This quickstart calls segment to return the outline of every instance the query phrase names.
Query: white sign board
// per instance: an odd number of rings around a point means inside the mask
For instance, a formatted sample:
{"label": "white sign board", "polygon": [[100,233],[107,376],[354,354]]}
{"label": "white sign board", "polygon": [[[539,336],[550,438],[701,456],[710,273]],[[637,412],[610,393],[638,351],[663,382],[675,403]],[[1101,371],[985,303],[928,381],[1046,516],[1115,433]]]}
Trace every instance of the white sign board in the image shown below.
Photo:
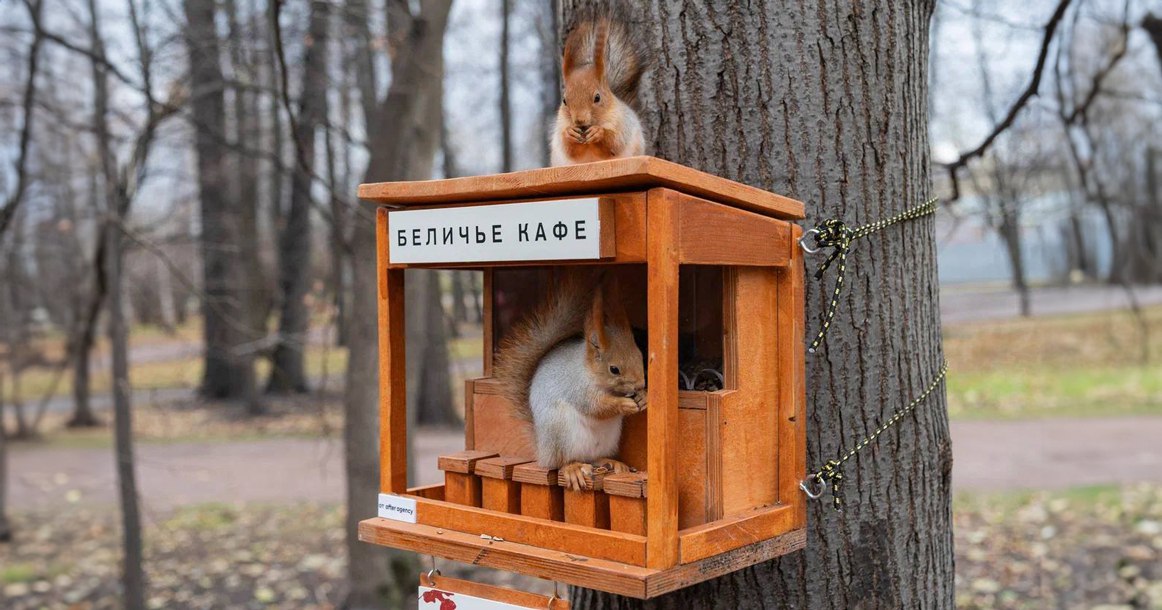
{"label": "white sign board", "polygon": [[[418,609],[423,610],[527,610],[535,606],[520,605],[473,596],[462,593],[446,591],[441,589],[421,585],[418,589]],[[548,607],[547,603],[543,602],[535,608],[542,609]]]}
{"label": "white sign board", "polygon": [[589,198],[523,203],[485,205],[419,210],[402,210],[389,212],[389,258],[391,263],[441,263],[599,259],[601,255],[601,223],[598,198]]}
{"label": "white sign board", "polygon": [[415,524],[417,522],[416,515],[417,503],[415,499],[389,494],[384,494],[380,493],[378,499],[378,517]]}

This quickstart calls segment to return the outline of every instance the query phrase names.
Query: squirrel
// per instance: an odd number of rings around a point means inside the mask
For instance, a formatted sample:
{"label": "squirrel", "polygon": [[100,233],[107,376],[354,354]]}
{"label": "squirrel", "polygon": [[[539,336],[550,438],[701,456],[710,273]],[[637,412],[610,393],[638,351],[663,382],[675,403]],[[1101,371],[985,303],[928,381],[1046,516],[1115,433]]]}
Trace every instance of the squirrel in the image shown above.
{"label": "squirrel", "polygon": [[647,63],[647,55],[638,37],[631,36],[627,23],[611,10],[582,18],[566,37],[562,62],[564,89],[556,120],[550,134],[551,162],[553,167],[644,154],[644,139],[640,119],[630,104],[636,103],[638,86]]}
{"label": "squirrel", "polygon": [[537,462],[542,467],[559,469],[569,489],[583,490],[585,476],[593,473],[594,466],[618,473],[631,471],[627,465],[613,458],[620,442],[623,416],[641,412],[647,405],[645,366],[614,281],[586,273],[568,272],[561,282],[555,282],[549,295],[527,316],[518,321],[502,341],[494,359],[494,375],[519,418],[532,424]]}

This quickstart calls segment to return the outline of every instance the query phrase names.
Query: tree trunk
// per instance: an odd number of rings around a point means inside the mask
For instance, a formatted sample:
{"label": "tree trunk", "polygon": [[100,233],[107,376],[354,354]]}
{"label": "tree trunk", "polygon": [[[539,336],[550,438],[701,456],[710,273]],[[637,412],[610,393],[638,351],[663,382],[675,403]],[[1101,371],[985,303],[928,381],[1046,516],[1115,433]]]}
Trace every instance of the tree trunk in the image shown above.
{"label": "tree trunk", "polygon": [[1019,303],[1019,314],[1023,317],[1029,317],[1031,313],[1030,297],[1021,247],[1021,239],[1018,204],[1010,200],[1001,203],[999,232],[1005,244],[1006,252],[1010,262],[1012,287],[1018,293]]}
{"label": "tree trunk", "polygon": [[[263,306],[264,297],[262,260],[259,254],[258,210],[259,162],[257,155],[244,149],[254,148],[260,134],[257,111],[256,93],[235,86],[233,91],[234,113],[234,143],[237,148],[233,154],[236,164],[231,174],[236,201],[240,236],[240,250],[238,260],[244,280],[241,286],[244,312],[249,326],[248,341],[257,341],[266,334],[266,310]],[[223,6],[230,34],[229,56],[234,80],[241,84],[252,85],[254,80],[253,62],[245,50],[249,40],[253,40],[240,24],[237,0],[226,0]]]}
{"label": "tree trunk", "polygon": [[[366,281],[376,276],[374,225],[365,218],[354,228],[352,242],[353,274],[360,282],[351,304],[349,359],[346,383],[344,436],[346,444],[347,494],[347,545],[350,588],[344,605],[348,609],[402,607],[401,597],[414,585],[392,577],[407,573],[400,567],[409,564],[409,556],[357,541],[357,522],[374,514],[379,486],[377,306],[374,284]],[[365,181],[430,179],[438,141],[439,117],[443,72],[442,46],[451,0],[421,0],[418,14],[413,15],[410,3],[394,0],[387,5],[392,81],[385,99],[369,120],[375,127]]]}
{"label": "tree trunk", "polygon": [[453,407],[452,402],[447,343],[447,318],[441,302],[440,277],[439,272],[432,270],[413,270],[406,275],[407,321],[406,344],[409,350],[407,361],[407,402],[409,409],[415,412],[417,424],[428,426],[452,426],[462,423]]}
{"label": "tree trunk", "polygon": [[501,121],[502,166],[501,171],[506,173],[513,170],[512,120],[510,98],[511,87],[510,76],[510,40],[511,0],[501,0],[501,15],[502,29],[501,33],[499,66],[500,92],[499,108]]}
{"label": "tree trunk", "polygon": [[310,216],[312,204],[311,193],[316,164],[316,130],[324,124],[327,87],[326,79],[329,17],[328,3],[312,1],[304,62],[304,74],[299,103],[298,122],[295,130],[296,170],[292,177],[291,202],[279,240],[280,291],[282,296],[278,338],[273,357],[273,365],[267,389],[271,393],[306,392],[308,388],[304,359],[309,330],[309,312],[306,301],[310,286],[311,262],[311,235]]}
{"label": "tree trunk", "polygon": [[204,322],[205,362],[201,393],[208,398],[244,400],[257,409],[254,393],[254,346],[247,344],[252,336],[245,268],[240,259],[245,250],[242,213],[231,193],[229,175],[230,150],[224,145],[225,123],[225,84],[222,72],[219,43],[216,30],[216,13],[214,0],[183,0],[187,20],[186,39],[190,65],[191,91],[200,92],[191,99],[193,121],[197,128],[195,137],[201,213],[201,234],[204,299],[202,305]]}
{"label": "tree trunk", "polygon": [[7,542],[12,539],[12,528],[7,514],[8,465],[7,457],[8,445],[5,412],[4,387],[4,373],[0,369],[0,543]]}
{"label": "tree trunk", "polygon": [[108,92],[106,71],[104,67],[105,51],[99,28],[96,0],[89,0],[92,46],[95,58],[92,63],[94,86],[94,124],[104,180],[104,206],[105,220],[101,224],[101,237],[105,243],[105,276],[107,283],[108,334],[111,348],[115,461],[122,520],[122,581],[124,605],[131,610],[143,610],[145,606],[145,580],[143,566],[143,542],[134,464],[128,367],[128,339],[123,304],[123,288],[122,284],[123,256],[121,229],[122,214],[128,210],[128,199],[120,183],[108,120]]}
{"label": "tree trunk", "polygon": [[[657,56],[642,91],[643,122],[655,155],[808,202],[807,227],[834,216],[853,226],[882,220],[930,196],[926,82],[931,2],[859,3],[757,2],[748,9],[729,1],[652,1],[634,5],[636,26]],[[954,592],[950,495],[951,451],[943,390],[938,392],[848,463],[846,511],[836,513],[827,502],[810,502],[807,549],[647,603],[581,589],[572,591],[577,609],[678,608],[952,608]],[[808,469],[816,469],[875,430],[892,410],[906,406],[937,375],[942,359],[933,219],[927,218],[898,225],[856,243],[850,257],[844,293],[823,353],[808,357]],[[825,280],[807,285],[807,329],[813,333],[833,288],[834,269]],[[566,0],[566,15],[596,0]]]}
{"label": "tree trunk", "polygon": [[551,0],[542,4],[544,12],[544,22],[539,26],[541,57],[540,69],[541,83],[541,102],[539,132],[544,135],[542,145],[541,164],[546,167],[551,165],[551,151],[548,141],[548,136],[559,107],[562,85],[559,65],[561,57],[561,50],[559,42],[559,16],[560,4],[559,0]]}

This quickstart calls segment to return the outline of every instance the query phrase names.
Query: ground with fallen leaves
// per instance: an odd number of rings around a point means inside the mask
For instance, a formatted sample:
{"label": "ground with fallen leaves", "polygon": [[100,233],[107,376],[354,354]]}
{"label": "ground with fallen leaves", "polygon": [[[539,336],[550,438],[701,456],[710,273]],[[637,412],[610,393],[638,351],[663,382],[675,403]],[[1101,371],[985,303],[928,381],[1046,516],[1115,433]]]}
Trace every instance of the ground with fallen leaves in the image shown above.
{"label": "ground with fallen leaves", "polygon": [[[1125,488],[1090,488],[1058,493],[994,494],[957,497],[955,504],[956,602],[960,608],[1043,608],[1162,609],[1162,487],[1141,486]],[[150,608],[334,608],[341,601],[345,560],[341,508],[333,506],[248,506],[202,505],[162,516],[152,515],[146,532]],[[15,609],[101,609],[118,607],[118,534],[113,513],[77,507],[53,514],[16,514],[17,540],[0,547],[0,607]],[[465,568],[441,561],[441,569],[448,575],[466,576]],[[506,583],[507,575],[491,572],[473,576],[488,582]],[[521,579],[517,586],[545,590],[546,584]]]}

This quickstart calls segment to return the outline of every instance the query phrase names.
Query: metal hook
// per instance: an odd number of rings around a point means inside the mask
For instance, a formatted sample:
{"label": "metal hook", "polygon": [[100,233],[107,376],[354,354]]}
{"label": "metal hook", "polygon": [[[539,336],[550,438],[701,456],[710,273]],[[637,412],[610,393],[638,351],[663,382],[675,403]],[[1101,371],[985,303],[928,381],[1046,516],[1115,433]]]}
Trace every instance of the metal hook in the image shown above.
{"label": "metal hook", "polygon": [[438,569],[434,568],[428,572],[425,577],[428,583],[428,586],[434,587],[435,585],[433,578],[434,575],[442,575]]}
{"label": "metal hook", "polygon": [[[816,474],[810,476],[800,482],[800,488],[810,499],[817,499],[822,496],[826,489],[827,483],[823,478]],[[809,481],[813,481],[817,487],[813,487]]]}
{"label": "metal hook", "polygon": [[812,248],[806,244],[806,240],[813,235],[818,235],[822,232],[817,228],[813,228],[804,233],[799,240],[800,247],[808,254],[813,254],[820,251],[823,248]]}

